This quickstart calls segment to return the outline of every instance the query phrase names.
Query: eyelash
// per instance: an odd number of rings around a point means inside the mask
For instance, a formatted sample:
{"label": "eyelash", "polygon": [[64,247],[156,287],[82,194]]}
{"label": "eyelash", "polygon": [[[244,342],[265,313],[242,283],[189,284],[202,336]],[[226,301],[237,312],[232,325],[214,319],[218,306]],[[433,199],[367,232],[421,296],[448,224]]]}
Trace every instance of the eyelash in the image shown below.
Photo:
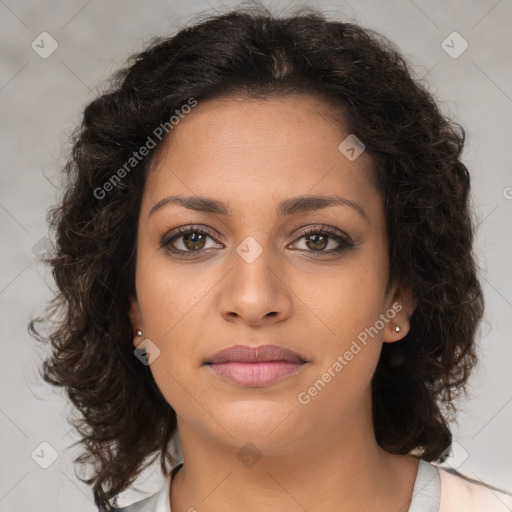
{"label": "eyelash", "polygon": [[[213,234],[208,230],[204,228],[196,226],[189,226],[180,228],[163,237],[160,243],[160,246],[178,258],[183,258],[198,257],[194,255],[208,250],[209,249],[190,250],[184,251],[180,249],[172,248],[172,242],[187,234],[194,233],[208,236],[216,241]],[[354,247],[354,244],[348,236],[340,236],[337,231],[327,226],[321,226],[321,228],[315,227],[310,227],[300,234],[297,239],[298,240],[312,234],[325,235],[339,243],[339,247],[328,251],[321,251],[305,250],[309,253],[328,254],[337,254]]]}

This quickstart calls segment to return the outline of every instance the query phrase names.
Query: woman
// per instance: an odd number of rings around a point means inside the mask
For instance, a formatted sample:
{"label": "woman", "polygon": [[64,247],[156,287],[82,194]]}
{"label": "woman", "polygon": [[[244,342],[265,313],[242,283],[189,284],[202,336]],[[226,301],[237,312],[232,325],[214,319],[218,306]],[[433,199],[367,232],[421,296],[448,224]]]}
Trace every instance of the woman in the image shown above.
{"label": "woman", "polygon": [[[456,413],[452,400],[463,391],[476,360],[475,336],[483,311],[483,298],[472,253],[473,225],[469,203],[470,179],[461,157],[465,130],[441,114],[432,96],[414,79],[394,45],[379,34],[350,23],[331,22],[314,10],[286,18],[275,18],[262,7],[215,16],[180,31],[175,37],[157,39],[113,78],[111,90],[88,104],[66,169],[70,180],[61,203],[50,214],[56,233],[56,253],[50,261],[59,290],[47,316],[60,315],[49,337],[54,352],[44,365],[44,380],[65,389],[84,419],[76,425],[86,449],[77,462],[95,464],[95,473],[89,480],[99,510],[117,510],[117,498],[159,454],[162,472],[168,477],[161,491],[120,511],[351,511],[355,510],[433,512],[502,510],[505,494],[432,465],[445,459],[453,439],[448,425]],[[170,453],[177,432],[183,461]]]}

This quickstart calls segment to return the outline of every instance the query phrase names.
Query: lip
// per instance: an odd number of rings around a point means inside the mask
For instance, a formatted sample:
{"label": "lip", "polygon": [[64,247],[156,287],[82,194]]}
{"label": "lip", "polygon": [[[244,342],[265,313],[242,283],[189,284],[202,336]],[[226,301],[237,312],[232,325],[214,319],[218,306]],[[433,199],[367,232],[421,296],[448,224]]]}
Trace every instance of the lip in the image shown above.
{"label": "lip", "polygon": [[219,377],[243,386],[256,387],[266,386],[284,378],[298,373],[308,362],[300,354],[276,345],[262,345],[253,347],[244,345],[236,345],[217,352],[208,360],[204,364]]}
{"label": "lip", "polygon": [[222,350],[216,353],[207,360],[205,364],[216,364],[230,362],[257,363],[275,361],[284,361],[294,363],[304,363],[306,361],[300,354],[276,345],[265,345],[254,346],[240,345],[235,345]]}

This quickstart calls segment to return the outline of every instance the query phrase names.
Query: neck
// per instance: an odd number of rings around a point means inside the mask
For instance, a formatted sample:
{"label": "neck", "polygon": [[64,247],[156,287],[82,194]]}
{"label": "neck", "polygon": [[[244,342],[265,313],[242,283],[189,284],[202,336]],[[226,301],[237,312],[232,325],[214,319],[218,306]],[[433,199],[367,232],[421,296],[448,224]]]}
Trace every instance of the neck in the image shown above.
{"label": "neck", "polygon": [[173,479],[170,496],[172,511],[229,512],[289,511],[327,512],[378,511],[408,512],[419,461],[411,455],[393,455],[381,449],[376,442],[370,420],[363,425],[358,420],[334,430],[328,422],[319,422],[318,427],[309,437],[278,443],[268,439],[269,435],[254,438],[249,446],[246,439],[231,443],[206,436],[177,418],[184,464]]}

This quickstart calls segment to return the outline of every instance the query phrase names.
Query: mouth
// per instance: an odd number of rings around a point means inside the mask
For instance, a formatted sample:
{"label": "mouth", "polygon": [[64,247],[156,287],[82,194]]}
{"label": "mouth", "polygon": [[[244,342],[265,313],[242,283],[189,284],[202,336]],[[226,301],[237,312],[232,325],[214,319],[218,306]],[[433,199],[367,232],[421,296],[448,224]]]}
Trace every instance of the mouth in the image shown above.
{"label": "mouth", "polygon": [[309,363],[303,356],[290,350],[274,345],[262,345],[255,347],[236,345],[216,353],[204,363],[214,374],[226,380],[243,386],[256,387],[261,387],[269,385],[288,376],[295,375]]}

